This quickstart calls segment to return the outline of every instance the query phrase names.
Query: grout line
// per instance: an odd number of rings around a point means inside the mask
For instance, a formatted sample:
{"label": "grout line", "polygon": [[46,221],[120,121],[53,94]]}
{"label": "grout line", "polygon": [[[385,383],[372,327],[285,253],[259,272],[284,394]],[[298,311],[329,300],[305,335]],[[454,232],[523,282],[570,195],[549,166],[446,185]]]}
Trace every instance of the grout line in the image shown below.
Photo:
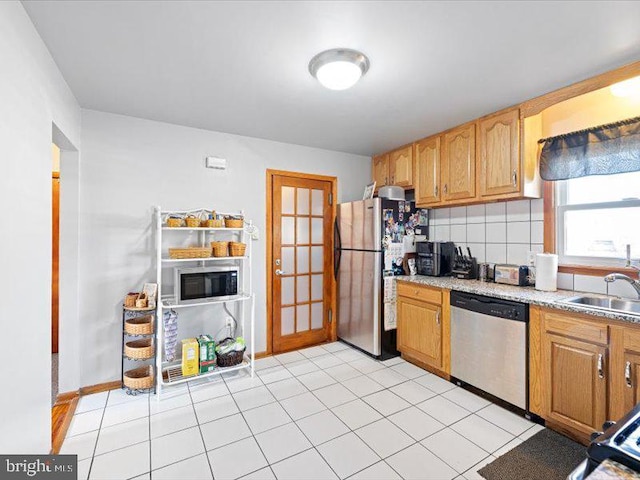
{"label": "grout line", "polygon": [[196,425],[198,429],[204,450],[204,454],[208,463],[212,478],[214,477],[212,466],[209,457],[207,453],[207,448],[206,443],[204,439],[203,433],[201,429],[199,420],[193,399],[191,395],[191,387],[188,382],[186,382],[187,390],[189,397],[191,401],[191,405],[195,419],[196,419]]}
{"label": "grout line", "polygon": [[152,453],[151,430],[151,411],[150,406],[151,402],[150,397],[149,395],[147,399],[148,405],[147,404],[148,412],[148,430],[149,450],[149,477],[151,477],[151,473],[150,473],[153,469],[152,460]]}
{"label": "grout line", "polygon": [[[457,472],[457,470],[421,443],[428,438],[447,429],[451,429],[458,435],[463,436],[451,427],[474,415],[509,434],[510,438],[508,442],[500,446],[493,452],[488,452],[482,447],[466,437],[462,437],[477,446],[488,455],[479,462],[463,472],[460,475],[470,471],[478,464],[482,462],[509,443],[516,439],[524,441],[521,436],[538,425],[534,423],[518,435],[512,433],[479,415],[478,413],[495,404],[491,403],[475,411],[469,411],[463,406],[444,396],[448,392],[460,388],[451,382],[452,388],[440,393],[435,392],[427,387],[415,381],[423,376],[432,375],[428,371],[416,378],[406,378],[398,384],[391,385],[387,387],[380,385],[383,389],[360,396],[351,390],[343,383],[358,378],[366,377],[370,380],[377,383],[370,375],[389,369],[401,363],[399,362],[392,365],[387,365],[382,362],[377,361],[383,368],[367,373],[362,372],[351,365],[353,363],[368,357],[363,357],[347,361],[340,359],[342,363],[333,367],[320,368],[314,372],[308,372],[299,375],[302,376],[320,371],[332,378],[336,382],[312,390],[306,385],[300,381],[298,376],[289,371],[286,364],[281,364],[288,372],[292,374],[292,377],[282,379],[266,384],[260,379],[263,384],[231,393],[228,383],[234,380],[220,376],[228,392],[218,396],[198,402],[193,402],[192,392],[192,388],[207,384],[190,385],[187,381],[187,393],[189,397],[204,448],[212,475],[213,475],[213,469],[207,452],[250,438],[253,438],[265,459],[264,451],[257,441],[256,436],[283,426],[293,423],[296,427],[308,441],[311,447],[279,460],[273,464],[282,462],[292,457],[308,451],[314,449],[327,464],[332,471],[337,474],[333,468],[320,452],[317,448],[346,435],[353,433],[377,456],[382,459],[352,474],[352,476],[383,461],[390,468],[395,471],[385,460],[398,453],[417,444],[434,454],[440,460]],[[201,426],[224,418],[240,414],[247,427],[249,425],[244,414],[245,411],[249,411],[269,405],[277,403],[279,407],[283,409],[291,421],[279,426],[273,427],[257,434],[249,427],[250,434],[249,436],[207,451]],[[433,432],[423,439],[418,440],[414,439],[411,435],[399,426],[394,423],[389,417],[415,407],[422,413],[441,424],[443,423],[420,408],[419,405],[435,398],[439,396],[467,411],[468,414],[452,423],[441,428]],[[412,443],[406,447],[383,458],[370,446],[364,440],[357,431],[383,419],[387,419],[397,428],[411,439]],[[347,432],[318,444],[314,445],[297,423],[302,420],[311,416],[316,415],[325,411],[329,412],[337,418],[339,422],[347,428]],[[355,430],[350,427],[339,417],[335,414],[334,410],[344,405],[356,402],[358,399],[382,416],[371,422],[359,426]],[[221,398],[227,395],[230,395],[235,403],[238,412],[215,419],[201,424],[196,410],[196,404]],[[315,399],[317,399],[324,408],[321,410],[299,418],[295,420],[283,405],[282,402],[308,393],[311,393]],[[388,415],[384,414],[364,399],[380,393],[386,390],[404,400],[409,404],[405,407]],[[244,410],[240,409],[234,395],[260,387],[266,387],[266,391],[274,398],[274,401]],[[347,390],[352,394],[357,398],[329,408],[314,392],[329,387],[335,386],[339,385]],[[393,391],[392,389],[409,382],[412,382],[435,394],[427,399],[414,404],[404,399]],[[274,397],[268,386],[289,380],[294,380],[303,386],[306,392],[280,399]],[[338,380],[326,371],[341,365],[346,365],[351,367],[358,371],[358,376],[342,380]],[[94,458],[120,449],[112,450],[96,456],[97,445],[103,426],[102,426],[108,403],[108,396],[107,398],[100,422],[91,460],[89,468],[89,474],[90,476]],[[149,441],[150,468],[150,472],[153,471],[151,461],[151,426],[150,395],[147,394],[147,401],[148,413],[147,418],[149,422],[149,439],[144,441]],[[160,468],[163,468],[196,457],[203,453],[199,453],[193,456],[184,458]],[[195,427],[191,426],[159,436],[159,438],[183,431]],[[184,405],[165,410],[167,411],[157,413],[160,414],[187,407],[189,405]],[[140,420],[141,416],[140,418],[118,423],[113,425],[121,425],[133,421]],[[275,474],[271,464],[267,459],[267,464],[271,471]],[[244,475],[250,474],[267,467],[262,467],[254,471]],[[305,359],[317,366],[310,358],[306,357]],[[137,444],[129,445],[125,448],[145,442],[138,442]],[[335,356],[332,351],[326,354]],[[313,358],[318,358],[326,355],[321,355]],[[403,375],[396,371],[396,375]]]}

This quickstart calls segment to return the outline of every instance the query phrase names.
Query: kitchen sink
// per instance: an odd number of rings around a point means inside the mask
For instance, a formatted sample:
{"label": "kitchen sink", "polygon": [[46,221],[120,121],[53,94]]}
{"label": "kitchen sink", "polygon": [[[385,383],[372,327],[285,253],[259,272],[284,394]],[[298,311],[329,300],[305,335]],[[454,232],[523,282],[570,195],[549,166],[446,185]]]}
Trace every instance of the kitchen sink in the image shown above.
{"label": "kitchen sink", "polygon": [[627,314],[640,315],[640,301],[609,297],[583,296],[577,296],[562,301],[560,302],[594,309],[619,312]]}

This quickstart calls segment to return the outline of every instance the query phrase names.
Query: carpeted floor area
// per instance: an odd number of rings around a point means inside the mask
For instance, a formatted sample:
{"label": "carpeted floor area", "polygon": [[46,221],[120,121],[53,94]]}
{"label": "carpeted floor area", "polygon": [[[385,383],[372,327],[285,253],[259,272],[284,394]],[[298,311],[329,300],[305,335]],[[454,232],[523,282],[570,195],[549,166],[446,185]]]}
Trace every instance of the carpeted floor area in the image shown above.
{"label": "carpeted floor area", "polygon": [[58,353],[52,354],[51,367],[51,406],[55,405],[59,387],[58,386]]}
{"label": "carpeted floor area", "polygon": [[569,474],[586,458],[586,447],[546,428],[534,435],[507,453],[498,458],[478,471],[481,476],[488,480],[516,479],[521,480],[565,480]]}

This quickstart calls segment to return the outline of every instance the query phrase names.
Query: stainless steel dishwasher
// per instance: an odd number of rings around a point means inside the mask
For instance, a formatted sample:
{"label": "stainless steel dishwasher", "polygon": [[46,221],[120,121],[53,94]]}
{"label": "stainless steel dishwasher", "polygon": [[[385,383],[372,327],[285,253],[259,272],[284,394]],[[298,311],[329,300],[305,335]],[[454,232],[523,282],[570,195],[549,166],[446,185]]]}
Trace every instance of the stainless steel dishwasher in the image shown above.
{"label": "stainless steel dishwasher", "polygon": [[528,338],[528,305],[516,302],[478,295],[452,291],[450,299],[451,309],[451,376],[522,409],[528,410],[528,364],[527,360]]}

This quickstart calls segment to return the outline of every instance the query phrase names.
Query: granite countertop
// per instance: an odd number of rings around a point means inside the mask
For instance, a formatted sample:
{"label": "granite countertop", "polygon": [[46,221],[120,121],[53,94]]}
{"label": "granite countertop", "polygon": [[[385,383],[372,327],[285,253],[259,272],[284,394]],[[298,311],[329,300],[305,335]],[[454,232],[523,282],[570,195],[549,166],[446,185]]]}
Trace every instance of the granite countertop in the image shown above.
{"label": "granite countertop", "polygon": [[[607,319],[612,319],[635,323],[640,323],[640,316],[612,311],[606,311],[573,304],[559,303],[562,301],[582,294],[579,292],[564,290],[558,290],[554,292],[539,291],[532,287],[524,287],[473,280],[467,280],[448,277],[435,277],[416,275],[414,276],[397,276],[397,280],[445,289],[488,296],[572,312],[587,314]],[[588,293],[587,295],[605,297],[604,295],[600,295]]]}

